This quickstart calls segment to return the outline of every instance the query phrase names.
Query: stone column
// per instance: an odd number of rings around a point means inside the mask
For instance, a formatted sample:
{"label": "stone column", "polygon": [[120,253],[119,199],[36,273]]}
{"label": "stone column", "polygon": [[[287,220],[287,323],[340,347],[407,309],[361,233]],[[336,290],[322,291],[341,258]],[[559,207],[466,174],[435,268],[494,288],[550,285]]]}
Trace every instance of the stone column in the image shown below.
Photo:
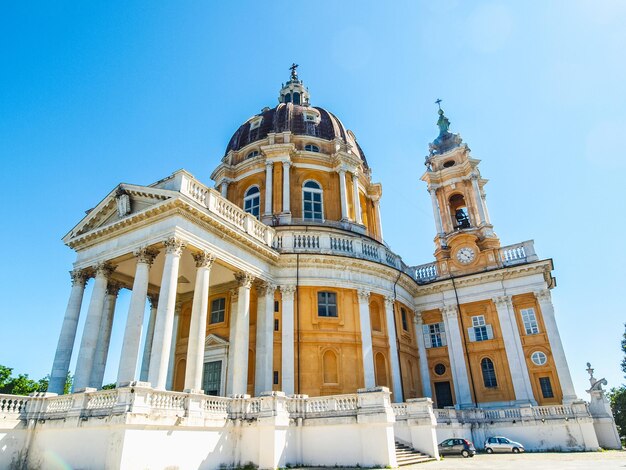
{"label": "stone column", "polygon": [[236,332],[237,332],[237,319],[238,297],[238,289],[230,289],[230,296],[229,331],[229,348],[227,362],[227,372],[226,391],[226,395],[229,396],[233,394],[234,367],[235,357],[234,348]]}
{"label": "stone column", "polygon": [[358,184],[358,178],[356,172],[352,173],[353,191],[354,206],[355,214],[355,221],[358,225],[363,223],[361,209],[359,193]]}
{"label": "stone column", "polygon": [[364,375],[364,384],[365,388],[371,388],[377,385],[376,384],[373,351],[372,346],[371,329],[369,304],[370,292],[365,290],[358,290],[357,292],[359,305],[359,312],[361,335],[362,351],[362,355]]}
{"label": "stone column", "polygon": [[220,185],[220,192],[222,197],[226,199],[227,199],[227,193],[228,189],[229,181],[228,179],[223,179]]}
{"label": "stone column", "polygon": [[465,358],[465,350],[459,323],[457,305],[446,305],[443,309],[443,317],[446,331],[448,350],[455,390],[457,408],[472,406],[473,403]]}
{"label": "stone column", "polygon": [[136,376],[137,362],[139,354],[149,279],[149,271],[152,264],[159,252],[152,248],[142,247],[134,253],[137,260],[135,273],[123,341],[117,378],[117,382],[118,386],[124,386],[131,382],[136,380]]}
{"label": "stone column", "polygon": [[480,195],[484,210],[487,224],[490,224],[490,217],[486,200],[486,193],[485,195],[484,191],[481,191]]}
{"label": "stone column", "polygon": [[393,401],[399,403],[404,402],[403,395],[401,375],[397,337],[394,307],[395,301],[393,297],[385,297],[385,313],[388,333],[390,357],[391,361],[392,382],[393,388]]}
{"label": "stone column", "polygon": [[382,222],[381,218],[380,205],[380,201],[377,197],[376,199],[372,199],[375,214],[378,233],[379,237],[381,241],[384,239],[383,234]]}
{"label": "stone column", "polygon": [[254,278],[251,274],[244,272],[235,273],[235,278],[239,284],[237,305],[234,341],[231,353],[234,354],[233,371],[233,394],[247,394],[247,389],[248,367],[249,345],[249,319],[250,291]]}
{"label": "stone column", "polygon": [[154,295],[148,295],[148,299],[150,303],[150,313],[145,343],[144,344],[144,350],[142,360],[142,364],[140,376],[140,381],[147,382],[148,380],[148,376],[150,360],[150,354],[152,348],[158,301],[158,296]]}
{"label": "stone column", "polygon": [[496,306],[499,321],[512,380],[516,401],[523,403],[537,404],[534,398],[532,387],[522,345],[514,310],[510,296],[505,295],[494,298],[493,300]]}
{"label": "stone column", "polygon": [[273,211],[273,161],[266,161],[265,164],[266,168],[265,191],[265,215],[272,215]]}
{"label": "stone column", "polygon": [[344,221],[348,220],[347,205],[347,199],[346,180],[345,176],[346,172],[342,169],[338,170],[339,178],[340,195],[341,211],[341,219]]}
{"label": "stone column", "polygon": [[283,213],[290,213],[290,170],[291,162],[287,161],[282,161],[283,169],[283,179],[282,210]]}
{"label": "stone column", "polygon": [[296,291],[296,286],[290,285],[280,286],[282,297],[282,378],[282,390],[287,396],[295,394],[295,360],[294,341],[295,335],[294,312],[294,298]]}
{"label": "stone column", "polygon": [[107,263],[101,263],[96,266],[95,281],[88,310],[79,352],[74,379],[73,390],[75,392],[83,390],[89,386],[94,363],[95,351],[99,335],[106,292],[109,277],[115,268],[111,265]]}
{"label": "stone column", "polygon": [[88,277],[84,271],[80,270],[74,270],[70,272],[72,283],[72,287],[60,333],[49,382],[48,391],[54,393],[63,394],[71,359],[84,292],[85,287]]}
{"label": "stone column", "polygon": [[540,307],[547,333],[558,375],[563,395],[563,404],[569,404],[578,399],[574,387],[556,322],[554,308],[551,299],[551,294],[549,289],[545,289],[535,293],[537,299]]}
{"label": "stone column", "polygon": [[177,340],[180,321],[180,316],[182,308],[182,302],[180,301],[175,302],[174,317],[170,346],[167,369],[166,388],[168,390],[173,390],[174,388],[175,365],[176,347]]}
{"label": "stone column", "polygon": [[166,253],[161,283],[154,337],[151,354],[148,379],[152,386],[159,389],[164,389],[166,385],[169,358],[171,347],[178,276],[180,258],[185,245],[179,238],[171,237],[165,243]]}
{"label": "stone column", "polygon": [[432,187],[428,187],[428,191],[431,197],[431,199],[436,228],[437,234],[440,236],[444,234],[440,210],[436,193],[436,189]]}
{"label": "stone column", "polygon": [[209,308],[209,280],[211,267],[216,257],[208,252],[193,254],[197,269],[190,323],[190,330],[188,344],[184,389],[196,392],[201,393],[205,346],[207,315]]}
{"label": "stone column", "polygon": [[89,387],[101,389],[102,387],[110,343],[113,319],[115,311],[116,302],[119,291],[123,285],[112,281],[108,283],[106,295],[104,303],[100,330],[100,334],[98,338],[94,360],[94,365]]}
{"label": "stone column", "polygon": [[480,225],[486,224],[486,219],[479,186],[478,182],[478,178],[479,178],[477,174],[472,174],[471,177],[472,187],[473,185],[474,198],[479,215]]}
{"label": "stone column", "polygon": [[432,397],[432,393],[430,381],[430,372],[428,363],[427,352],[425,346],[423,331],[423,321],[420,312],[417,312],[414,320],[416,333],[416,336],[419,358],[420,375],[422,386],[422,395],[425,397]]}
{"label": "stone column", "polygon": [[258,296],[257,321],[256,328],[256,356],[255,379],[255,396],[259,396],[263,392],[272,391],[273,385],[273,329],[274,307],[274,294],[276,286],[265,283],[257,288]]}

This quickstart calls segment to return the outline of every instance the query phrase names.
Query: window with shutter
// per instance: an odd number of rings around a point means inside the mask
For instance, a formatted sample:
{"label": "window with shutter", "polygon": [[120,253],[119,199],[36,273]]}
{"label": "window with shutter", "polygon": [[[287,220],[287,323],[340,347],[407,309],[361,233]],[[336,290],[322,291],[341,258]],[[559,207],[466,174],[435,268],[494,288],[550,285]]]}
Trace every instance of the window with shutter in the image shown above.
{"label": "window with shutter", "polygon": [[423,325],[423,335],[426,349],[427,348],[431,348],[432,346],[431,340],[430,337],[430,332],[429,325]]}

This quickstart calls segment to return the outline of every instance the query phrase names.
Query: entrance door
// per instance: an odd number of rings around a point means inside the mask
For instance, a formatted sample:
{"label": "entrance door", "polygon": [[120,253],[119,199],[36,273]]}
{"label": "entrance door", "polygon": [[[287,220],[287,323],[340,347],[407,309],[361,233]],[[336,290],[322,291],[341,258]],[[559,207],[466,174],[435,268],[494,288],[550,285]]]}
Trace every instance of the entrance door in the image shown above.
{"label": "entrance door", "polygon": [[220,395],[222,361],[213,361],[211,362],[204,363],[203,374],[203,387],[206,395],[211,395],[216,396]]}
{"label": "entrance door", "polygon": [[443,408],[447,406],[453,406],[452,394],[451,391],[450,382],[447,381],[443,382],[434,382],[435,388],[436,404],[437,408]]}

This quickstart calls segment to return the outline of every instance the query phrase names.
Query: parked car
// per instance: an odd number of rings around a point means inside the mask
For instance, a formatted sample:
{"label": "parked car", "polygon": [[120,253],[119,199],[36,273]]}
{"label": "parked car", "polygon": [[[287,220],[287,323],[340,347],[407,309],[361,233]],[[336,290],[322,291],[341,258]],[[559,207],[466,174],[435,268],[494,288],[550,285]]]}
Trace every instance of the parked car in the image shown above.
{"label": "parked car", "polygon": [[490,454],[498,452],[508,452],[517,453],[525,451],[524,446],[518,442],[513,441],[505,437],[499,436],[494,436],[496,437],[491,437],[486,440],[484,445],[486,452]]}
{"label": "parked car", "polygon": [[440,456],[441,455],[460,455],[465,458],[472,457],[476,454],[476,450],[472,442],[465,439],[459,438],[453,438],[442,441],[438,446]]}

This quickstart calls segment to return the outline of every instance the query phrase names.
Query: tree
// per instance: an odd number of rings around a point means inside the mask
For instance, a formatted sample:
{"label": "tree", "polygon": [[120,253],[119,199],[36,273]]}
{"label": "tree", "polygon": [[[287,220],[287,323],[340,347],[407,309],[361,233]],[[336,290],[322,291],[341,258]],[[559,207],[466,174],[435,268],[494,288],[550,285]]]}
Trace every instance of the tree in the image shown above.
{"label": "tree", "polygon": [[622,341],[621,340],[622,353],[623,351],[625,357],[624,358],[621,363],[621,368],[625,375],[624,377],[626,378],[626,322],[625,324],[625,330]]}
{"label": "tree", "polygon": [[[30,379],[27,374],[21,374],[16,377],[12,376],[13,369],[6,366],[0,365],[0,394],[27,395],[36,392],[43,392],[47,391],[49,383],[49,375],[46,376],[37,381]],[[68,373],[64,389],[65,394],[69,393],[72,385],[73,377]]]}
{"label": "tree", "polygon": [[[626,439],[626,385],[622,385],[621,387],[612,389],[608,395],[610,401],[611,407],[618,430],[623,443]],[[622,351],[624,354],[624,358],[621,363],[622,370],[625,374],[626,379],[626,323],[625,325],[625,330],[621,344]]]}

